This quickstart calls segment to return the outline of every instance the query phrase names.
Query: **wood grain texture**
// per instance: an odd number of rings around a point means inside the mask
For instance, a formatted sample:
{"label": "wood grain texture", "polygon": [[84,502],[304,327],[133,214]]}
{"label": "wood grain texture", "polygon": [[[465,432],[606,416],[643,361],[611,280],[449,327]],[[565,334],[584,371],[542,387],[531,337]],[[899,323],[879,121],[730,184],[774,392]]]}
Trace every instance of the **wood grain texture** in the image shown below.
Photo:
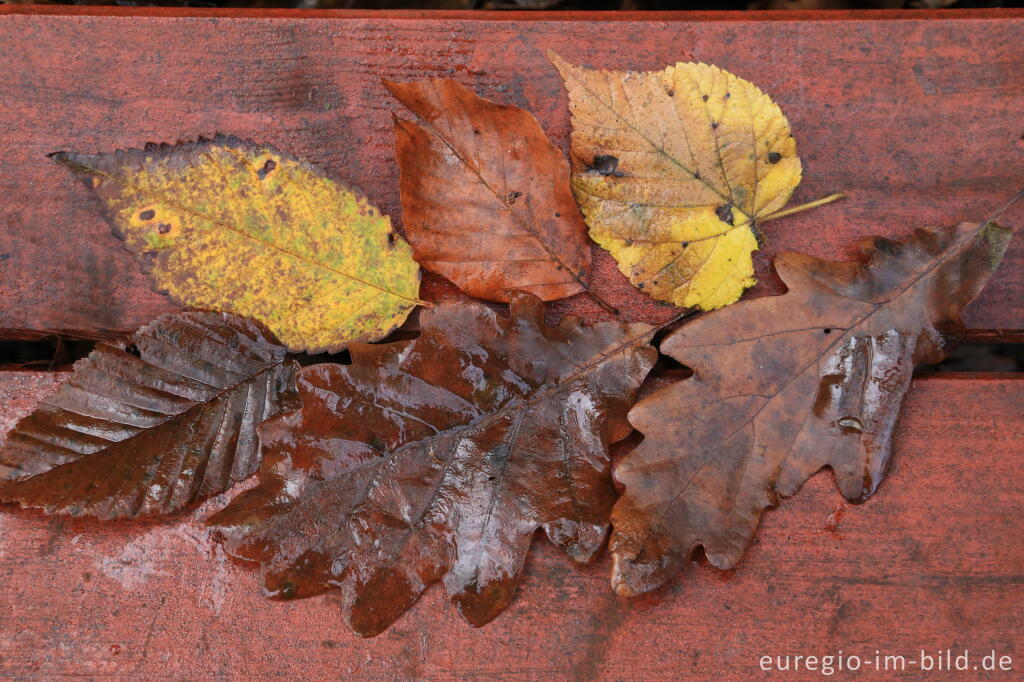
{"label": "wood grain texture", "polygon": [[[558,146],[568,148],[569,116],[560,79],[543,54],[552,48],[574,63],[609,69],[653,69],[685,59],[712,62],[754,82],[777,101],[793,125],[806,175],[793,201],[806,201],[838,189],[851,195],[845,202],[765,224],[767,248],[756,257],[763,283],[753,294],[780,291],[781,283],[767,271],[771,254],[792,249],[827,258],[854,257],[856,236],[870,233],[902,238],[918,227],[979,219],[1017,190],[1024,171],[1024,131],[1019,114],[1024,100],[1024,12],[926,13],[859,14],[771,13],[759,16],[634,14],[594,16],[543,14],[312,13],[308,14],[148,10],[29,11],[6,8],[0,11],[0,149],[4,150],[0,173],[0,332],[9,338],[58,332],[91,338],[125,334],[174,306],[150,287],[127,253],[120,250],[85,190],[44,155],[60,149],[95,152],[223,132],[265,141],[309,159],[362,189],[401,225],[390,113],[401,108],[386,93],[379,79],[408,80],[438,76],[455,78],[483,96],[531,110]],[[967,315],[974,338],[1024,338],[1024,242],[1017,240],[992,283]],[[656,322],[670,317],[672,311],[635,292],[606,253],[595,248],[593,280],[599,293],[622,310],[623,319]],[[601,320],[608,315],[582,294],[553,307]],[[433,299],[459,295],[453,286],[428,276],[422,296]],[[1005,222],[1021,222],[1024,208],[1016,207]]]}
{"label": "wood grain texture", "polygon": [[[1024,379],[1008,375],[943,375],[916,380],[897,434],[894,470],[875,497],[860,507],[843,504],[828,476],[819,474],[780,509],[767,514],[757,542],[737,568],[723,573],[697,561],[665,590],[632,601],[615,597],[608,587],[608,560],[583,568],[571,567],[547,543],[535,543],[520,593],[506,613],[479,631],[464,624],[435,587],[389,631],[369,641],[350,636],[330,598],[275,603],[260,596],[256,573],[229,563],[198,522],[224,501],[216,500],[175,524],[132,522],[104,525],[21,512],[0,514],[0,574],[6,598],[0,601],[0,677],[129,676],[164,679],[301,677],[315,679],[354,675],[374,679],[439,678],[556,679],[757,678],[761,654],[901,653],[915,658],[921,649],[994,649],[1019,661],[1024,612],[1012,606],[1024,600],[1024,556],[1020,545],[1024,492],[1019,476],[1024,410]],[[0,418],[4,425],[53,388],[54,375],[0,372]]]}

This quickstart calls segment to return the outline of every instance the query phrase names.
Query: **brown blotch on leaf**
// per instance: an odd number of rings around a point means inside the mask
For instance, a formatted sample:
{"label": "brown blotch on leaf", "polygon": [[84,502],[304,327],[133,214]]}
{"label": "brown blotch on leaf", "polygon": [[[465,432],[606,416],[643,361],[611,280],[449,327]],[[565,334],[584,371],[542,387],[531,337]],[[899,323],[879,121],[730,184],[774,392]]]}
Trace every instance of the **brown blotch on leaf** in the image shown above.
{"label": "brown blotch on leaf", "polygon": [[261,168],[257,171],[257,175],[260,180],[264,179],[273,171],[274,171],[277,165],[273,159],[268,159]]}
{"label": "brown blotch on leaf", "polygon": [[597,155],[593,157],[591,168],[602,175],[610,176],[621,175],[617,170],[619,159],[611,155]]}
{"label": "brown blotch on leaf", "polygon": [[727,204],[718,207],[715,209],[715,213],[719,220],[730,225],[734,225],[734,216],[731,204]]}
{"label": "brown blotch on leaf", "polygon": [[778,152],[773,151],[768,154],[768,159],[769,163],[774,164],[778,163],[782,159],[782,155]]}
{"label": "brown blotch on leaf", "polygon": [[139,219],[143,221],[147,221],[151,220],[155,218],[155,211],[152,209],[148,209],[143,211],[139,215]]}

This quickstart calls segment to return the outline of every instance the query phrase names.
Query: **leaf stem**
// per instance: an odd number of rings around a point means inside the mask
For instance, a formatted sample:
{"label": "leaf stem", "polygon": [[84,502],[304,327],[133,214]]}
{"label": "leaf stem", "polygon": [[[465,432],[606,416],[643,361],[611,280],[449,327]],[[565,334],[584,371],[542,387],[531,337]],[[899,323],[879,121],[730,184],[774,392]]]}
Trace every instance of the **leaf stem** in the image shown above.
{"label": "leaf stem", "polygon": [[809,202],[788,208],[785,208],[770,214],[758,218],[756,222],[760,223],[790,215],[846,198],[845,193],[832,193],[825,197]]}

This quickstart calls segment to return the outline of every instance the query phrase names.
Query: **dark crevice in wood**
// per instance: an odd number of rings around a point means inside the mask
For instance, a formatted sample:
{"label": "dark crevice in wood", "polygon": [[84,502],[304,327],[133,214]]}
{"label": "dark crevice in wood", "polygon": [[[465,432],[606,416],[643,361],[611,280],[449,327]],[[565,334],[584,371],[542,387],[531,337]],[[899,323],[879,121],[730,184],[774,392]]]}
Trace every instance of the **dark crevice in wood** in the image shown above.
{"label": "dark crevice in wood", "polygon": [[1024,372],[1024,343],[963,343],[952,351],[947,359],[935,365],[922,365],[916,368],[915,373],[933,372],[982,373],[1005,372]]}

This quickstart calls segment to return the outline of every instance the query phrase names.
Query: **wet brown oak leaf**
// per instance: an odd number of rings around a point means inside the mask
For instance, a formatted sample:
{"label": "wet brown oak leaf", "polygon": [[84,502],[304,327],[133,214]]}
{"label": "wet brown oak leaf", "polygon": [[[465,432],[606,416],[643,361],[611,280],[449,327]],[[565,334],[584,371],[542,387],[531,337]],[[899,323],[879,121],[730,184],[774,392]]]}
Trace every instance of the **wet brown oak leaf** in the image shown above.
{"label": "wet brown oak leaf", "polygon": [[171,513],[200,498],[218,493],[253,474],[260,462],[256,426],[286,407],[297,407],[294,384],[298,366],[286,357],[284,347],[263,325],[236,315],[204,312],[187,312],[163,316],[134,333],[130,347],[104,342],[74,367],[74,371],[56,392],[16,425],[0,452],[0,501],[62,514],[94,516],[104,519]]}
{"label": "wet brown oak leaf", "polygon": [[441,580],[464,617],[476,626],[487,623],[512,600],[534,531],[542,526],[551,540],[579,562],[589,561],[602,545],[613,501],[608,446],[631,433],[624,417],[658,354],[648,343],[651,326],[607,321],[589,328],[568,317],[557,326],[545,325],[541,301],[523,292],[513,298],[510,320],[476,303],[443,304],[422,314],[422,335],[413,341],[351,347],[352,365],[313,365],[300,371],[301,410],[267,421],[260,430],[265,450],[258,486],[243,493],[208,522],[221,534],[231,557],[261,563],[266,593],[278,598],[303,597],[340,587],[343,613],[351,628],[364,637],[380,633],[409,608],[430,583]]}
{"label": "wet brown oak leaf", "polygon": [[636,595],[661,586],[681,569],[698,545],[703,547],[710,563],[724,569],[734,567],[749,544],[764,510],[793,494],[816,471],[830,466],[842,494],[850,501],[861,502],[874,492],[889,466],[894,428],[916,364],[941,361],[962,335],[961,311],[977,296],[1000,261],[1012,232],[990,223],[983,227],[967,223],[938,230],[920,230],[903,242],[871,237],[861,244],[869,262],[830,262],[795,253],[779,254],[774,265],[790,290],[784,295],[741,302],[688,324],[664,339],[660,351],[693,368],[695,374],[640,401],[629,413],[629,422],[644,435],[644,441],[617,466],[614,477],[626,487],[613,512],[612,585],[621,595]]}
{"label": "wet brown oak leaf", "polygon": [[446,277],[471,296],[494,301],[508,301],[513,290],[528,291],[545,300],[554,300],[583,292],[592,257],[585,226],[569,185],[569,164],[563,154],[548,140],[535,117],[527,111],[480,98],[459,83],[445,78],[404,83],[384,82],[389,91],[419,118],[423,125],[395,117],[396,146],[405,232],[422,267]]}

